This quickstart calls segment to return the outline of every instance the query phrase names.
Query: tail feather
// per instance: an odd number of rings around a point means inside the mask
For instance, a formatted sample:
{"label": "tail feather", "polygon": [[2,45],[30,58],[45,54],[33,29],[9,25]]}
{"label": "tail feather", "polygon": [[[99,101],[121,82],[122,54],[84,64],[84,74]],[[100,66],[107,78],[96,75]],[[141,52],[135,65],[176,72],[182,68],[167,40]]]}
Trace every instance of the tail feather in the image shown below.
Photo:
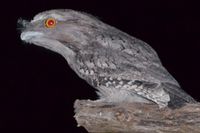
{"label": "tail feather", "polygon": [[187,103],[196,103],[197,101],[192,98],[192,97],[179,87],[179,86],[168,83],[164,83],[162,84],[164,88],[164,89],[168,94],[169,92],[170,100],[168,104],[169,107],[174,108],[178,108],[183,106]]}

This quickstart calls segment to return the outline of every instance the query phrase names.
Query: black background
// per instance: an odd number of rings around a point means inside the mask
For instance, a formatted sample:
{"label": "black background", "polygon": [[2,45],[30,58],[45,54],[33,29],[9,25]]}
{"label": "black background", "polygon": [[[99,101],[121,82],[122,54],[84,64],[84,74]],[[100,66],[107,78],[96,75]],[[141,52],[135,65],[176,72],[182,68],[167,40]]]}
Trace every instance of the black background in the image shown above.
{"label": "black background", "polygon": [[96,16],[103,21],[124,31],[148,43],[156,50],[164,65],[168,70],[179,82],[184,90],[194,97],[196,100],[200,100],[200,89],[199,85],[200,79],[200,29],[200,14],[199,3],[190,1],[160,1],[140,0],[136,1],[130,0],[129,1],[123,0],[71,0],[20,0],[16,1],[4,1],[1,5],[1,42],[0,50],[1,56],[0,73],[1,77],[0,100],[1,104],[0,111],[0,128],[30,128],[59,129],[59,133],[70,132],[77,132],[82,133],[87,132],[82,128],[77,128],[76,123],[73,117],[73,102],[77,99],[95,99],[96,95],[94,89],[88,85],[82,80],[69,68],[67,63],[63,57],[55,53],[34,45],[28,44],[21,42],[17,28],[17,19],[20,18],[31,20],[33,16],[42,11],[51,9],[66,8],[87,12]]}

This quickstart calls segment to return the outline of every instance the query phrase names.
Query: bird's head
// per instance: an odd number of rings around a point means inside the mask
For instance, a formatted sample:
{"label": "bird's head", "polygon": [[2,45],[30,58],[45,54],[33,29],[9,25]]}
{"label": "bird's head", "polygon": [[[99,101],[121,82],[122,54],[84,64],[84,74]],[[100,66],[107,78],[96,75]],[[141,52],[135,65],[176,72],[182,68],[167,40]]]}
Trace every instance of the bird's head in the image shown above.
{"label": "bird's head", "polygon": [[94,31],[98,31],[99,27],[104,27],[102,22],[97,20],[96,18],[92,16],[85,13],[78,12],[71,10],[66,9],[66,10],[62,9],[64,10],[52,10],[43,12],[36,15],[30,22],[25,20],[20,19],[19,22],[22,26],[22,28],[21,39],[26,42],[35,44],[36,45],[44,47],[59,53],[66,57],[67,57],[74,54],[83,47],[90,44],[89,43],[94,37]]}

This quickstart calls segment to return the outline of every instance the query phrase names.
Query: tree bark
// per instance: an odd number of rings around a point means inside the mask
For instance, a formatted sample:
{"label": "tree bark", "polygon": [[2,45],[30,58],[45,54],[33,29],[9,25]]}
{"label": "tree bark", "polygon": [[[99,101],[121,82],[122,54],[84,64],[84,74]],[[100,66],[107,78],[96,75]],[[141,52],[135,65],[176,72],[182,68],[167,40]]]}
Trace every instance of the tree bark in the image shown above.
{"label": "tree bark", "polygon": [[93,133],[97,132],[108,133],[128,133],[126,132],[133,133],[200,133],[200,104],[189,104],[181,108],[172,110],[168,108],[159,109],[157,105],[153,104],[135,103],[127,103],[113,104],[102,102],[98,102],[87,100],[76,100],[74,105],[75,111],[75,118],[79,126],[83,126],[88,132]]}

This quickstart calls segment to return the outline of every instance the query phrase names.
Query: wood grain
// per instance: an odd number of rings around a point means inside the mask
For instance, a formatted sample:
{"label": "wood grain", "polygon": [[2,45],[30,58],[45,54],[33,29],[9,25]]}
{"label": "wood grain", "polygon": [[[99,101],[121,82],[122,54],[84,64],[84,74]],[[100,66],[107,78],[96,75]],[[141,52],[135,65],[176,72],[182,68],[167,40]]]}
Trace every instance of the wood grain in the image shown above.
{"label": "wood grain", "polygon": [[159,109],[157,105],[153,104],[135,103],[121,103],[117,105],[103,102],[98,102],[87,100],[76,100],[74,105],[75,111],[75,118],[79,126],[83,126],[87,131],[92,133],[96,132],[111,133],[128,133],[126,132],[133,133],[200,133],[200,104],[189,104],[181,108],[173,110],[168,108]]}

